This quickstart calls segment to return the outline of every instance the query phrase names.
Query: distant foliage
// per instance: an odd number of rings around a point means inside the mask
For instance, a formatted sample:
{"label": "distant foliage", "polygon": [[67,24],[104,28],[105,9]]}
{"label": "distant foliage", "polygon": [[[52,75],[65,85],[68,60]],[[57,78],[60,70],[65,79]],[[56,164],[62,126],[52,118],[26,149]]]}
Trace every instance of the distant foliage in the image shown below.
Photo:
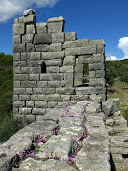
{"label": "distant foliage", "polygon": [[6,56],[4,53],[0,53],[0,66],[13,66],[13,56],[7,54]]}
{"label": "distant foliage", "polygon": [[120,78],[120,81],[126,84],[128,84],[128,73],[124,73]]}

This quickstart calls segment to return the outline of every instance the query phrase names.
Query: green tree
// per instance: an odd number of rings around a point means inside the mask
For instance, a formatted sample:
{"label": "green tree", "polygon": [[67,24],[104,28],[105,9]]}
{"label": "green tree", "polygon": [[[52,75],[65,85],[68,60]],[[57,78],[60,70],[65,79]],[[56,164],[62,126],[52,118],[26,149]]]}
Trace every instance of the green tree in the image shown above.
{"label": "green tree", "polygon": [[106,71],[106,82],[107,82],[109,86],[113,86],[115,82],[114,80],[117,76],[116,72],[113,66],[111,66],[107,68]]}

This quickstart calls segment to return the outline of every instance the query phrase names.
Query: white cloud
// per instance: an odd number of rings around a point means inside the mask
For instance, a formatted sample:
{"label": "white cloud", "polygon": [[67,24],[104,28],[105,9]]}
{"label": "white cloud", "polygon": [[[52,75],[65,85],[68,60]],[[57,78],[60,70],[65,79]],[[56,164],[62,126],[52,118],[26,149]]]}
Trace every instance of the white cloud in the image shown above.
{"label": "white cloud", "polygon": [[110,51],[107,55],[106,53],[106,60],[109,61],[113,61],[117,60],[116,56],[112,56]]}
{"label": "white cloud", "polygon": [[118,48],[119,48],[123,51],[124,55],[123,59],[128,59],[128,37],[123,37],[119,39]]}
{"label": "white cloud", "polygon": [[0,22],[6,23],[8,20],[14,17],[16,16],[14,15],[18,15],[22,14],[23,16],[23,12],[28,9],[32,7],[33,4],[36,5],[35,8],[39,8],[48,7],[52,8],[59,0],[0,0]]}

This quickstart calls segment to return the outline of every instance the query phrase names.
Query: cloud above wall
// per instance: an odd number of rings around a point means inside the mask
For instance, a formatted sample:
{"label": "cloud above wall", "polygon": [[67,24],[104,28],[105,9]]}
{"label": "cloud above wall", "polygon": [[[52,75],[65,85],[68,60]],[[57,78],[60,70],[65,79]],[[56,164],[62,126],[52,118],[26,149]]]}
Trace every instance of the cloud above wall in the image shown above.
{"label": "cloud above wall", "polygon": [[14,17],[16,16],[14,15],[18,15],[23,14],[23,12],[27,9],[31,8],[33,4],[34,6],[35,4],[35,8],[41,8],[48,7],[52,8],[56,3],[60,1],[61,0],[0,0],[0,22],[5,23],[10,19]]}
{"label": "cloud above wall", "polygon": [[123,37],[119,39],[118,48],[119,48],[123,51],[124,55],[123,59],[128,59],[128,37]]}
{"label": "cloud above wall", "polygon": [[110,51],[107,55],[106,53],[106,60],[109,61],[113,61],[117,60],[116,56],[112,56]]}

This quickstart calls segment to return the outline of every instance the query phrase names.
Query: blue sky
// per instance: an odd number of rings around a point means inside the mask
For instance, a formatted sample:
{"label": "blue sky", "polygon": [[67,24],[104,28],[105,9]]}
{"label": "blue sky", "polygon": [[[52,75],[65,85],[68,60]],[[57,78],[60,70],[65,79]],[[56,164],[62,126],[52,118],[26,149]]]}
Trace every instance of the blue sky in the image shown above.
{"label": "blue sky", "polygon": [[65,27],[64,32],[76,32],[78,39],[86,39],[95,40],[104,39],[106,45],[105,48],[105,52],[107,56],[107,60],[115,60],[124,59],[128,58],[128,0],[0,0],[0,53],[2,52],[13,55],[12,48],[12,28],[14,23],[14,19],[23,16],[23,12],[28,9],[33,9],[37,12],[35,13],[37,22],[46,22],[50,18],[62,16],[65,21]]}

